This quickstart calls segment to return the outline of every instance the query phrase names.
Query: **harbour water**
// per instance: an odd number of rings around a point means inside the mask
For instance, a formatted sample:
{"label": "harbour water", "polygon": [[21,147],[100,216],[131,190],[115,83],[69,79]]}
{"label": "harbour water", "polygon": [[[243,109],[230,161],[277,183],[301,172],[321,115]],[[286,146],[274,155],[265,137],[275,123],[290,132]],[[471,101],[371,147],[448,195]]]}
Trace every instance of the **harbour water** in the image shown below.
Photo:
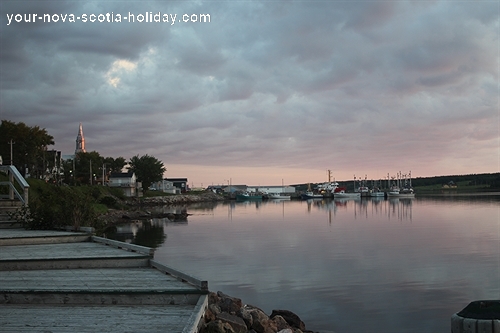
{"label": "harbour water", "polygon": [[123,226],[116,237],[144,245],[157,247],[155,256],[157,260],[208,281],[210,290],[223,292],[259,307],[269,314],[274,309],[288,309],[298,314],[305,323],[307,329],[324,332],[450,332],[450,316],[464,307],[471,301],[481,299],[500,299],[500,193],[493,195],[417,197],[413,199],[385,199],[285,201],[212,203],[164,209],[165,213],[174,209],[187,210],[190,215],[186,221],[173,222],[163,219]]}

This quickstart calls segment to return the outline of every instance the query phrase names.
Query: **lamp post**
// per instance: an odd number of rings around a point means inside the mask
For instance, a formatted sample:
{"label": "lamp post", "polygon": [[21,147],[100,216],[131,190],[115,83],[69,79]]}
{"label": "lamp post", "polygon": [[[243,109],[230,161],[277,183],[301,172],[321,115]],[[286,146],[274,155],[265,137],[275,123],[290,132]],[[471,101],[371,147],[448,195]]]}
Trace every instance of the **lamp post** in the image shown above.
{"label": "lamp post", "polygon": [[102,183],[103,187],[105,185],[105,181],[106,167],[106,163],[103,163],[102,176]]}
{"label": "lamp post", "polygon": [[13,144],[15,144],[15,142],[13,142],[12,138],[9,143],[8,141],[8,144],[10,144],[10,165],[13,165]]}

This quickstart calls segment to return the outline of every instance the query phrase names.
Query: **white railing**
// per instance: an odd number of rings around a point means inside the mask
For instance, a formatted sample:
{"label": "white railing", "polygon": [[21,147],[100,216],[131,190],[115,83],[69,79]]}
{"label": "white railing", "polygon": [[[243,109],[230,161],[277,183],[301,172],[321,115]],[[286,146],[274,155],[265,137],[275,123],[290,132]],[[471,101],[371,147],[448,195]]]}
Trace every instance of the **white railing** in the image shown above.
{"label": "white railing", "polygon": [[[15,166],[11,165],[0,165],[0,171],[8,175],[9,181],[0,181],[0,186],[8,186],[9,190],[9,195],[0,194],[0,198],[13,200],[17,198],[19,200],[24,204],[22,205],[28,205],[28,195],[29,185],[23,176],[19,172]],[[21,187],[22,191],[22,196],[19,192],[15,186],[15,182]]]}

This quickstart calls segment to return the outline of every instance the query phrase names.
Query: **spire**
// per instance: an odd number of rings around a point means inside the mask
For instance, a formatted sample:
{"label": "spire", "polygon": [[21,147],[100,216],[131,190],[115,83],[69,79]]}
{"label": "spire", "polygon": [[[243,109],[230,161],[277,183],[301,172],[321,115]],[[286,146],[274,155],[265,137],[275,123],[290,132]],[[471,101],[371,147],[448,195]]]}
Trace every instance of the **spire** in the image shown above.
{"label": "spire", "polygon": [[83,133],[82,123],[80,123],[79,126],[79,131],[76,140],[76,144],[75,155],[80,152],[86,152],[85,147],[85,139]]}

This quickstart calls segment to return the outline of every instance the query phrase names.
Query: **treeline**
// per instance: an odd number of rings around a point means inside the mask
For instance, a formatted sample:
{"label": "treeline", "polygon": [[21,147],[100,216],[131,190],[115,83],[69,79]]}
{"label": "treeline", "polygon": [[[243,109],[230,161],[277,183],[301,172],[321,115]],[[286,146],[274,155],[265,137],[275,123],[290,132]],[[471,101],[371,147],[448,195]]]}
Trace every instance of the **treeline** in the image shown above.
{"label": "treeline", "polygon": [[73,159],[63,160],[59,152],[55,150],[49,150],[48,146],[55,144],[54,138],[45,129],[38,126],[31,127],[22,122],[17,123],[6,120],[2,120],[0,124],[0,154],[3,164],[12,164],[27,178],[43,179],[48,182],[59,184],[65,183],[69,185],[90,185],[103,184],[108,179],[110,174],[125,171],[135,172],[138,181],[142,182],[144,188],[148,188],[151,183],[162,180],[166,168],[161,160],[149,155],[134,156],[127,161],[124,157],[103,157],[97,151],[87,152],[81,152],[75,155]]}
{"label": "treeline", "polygon": [[482,174],[454,175],[439,176],[429,177],[419,177],[412,179],[412,185],[415,187],[423,186],[442,185],[446,185],[452,182],[456,184],[459,183],[466,183],[466,185],[475,186],[489,187],[491,189],[500,189],[500,173],[484,173]]}

